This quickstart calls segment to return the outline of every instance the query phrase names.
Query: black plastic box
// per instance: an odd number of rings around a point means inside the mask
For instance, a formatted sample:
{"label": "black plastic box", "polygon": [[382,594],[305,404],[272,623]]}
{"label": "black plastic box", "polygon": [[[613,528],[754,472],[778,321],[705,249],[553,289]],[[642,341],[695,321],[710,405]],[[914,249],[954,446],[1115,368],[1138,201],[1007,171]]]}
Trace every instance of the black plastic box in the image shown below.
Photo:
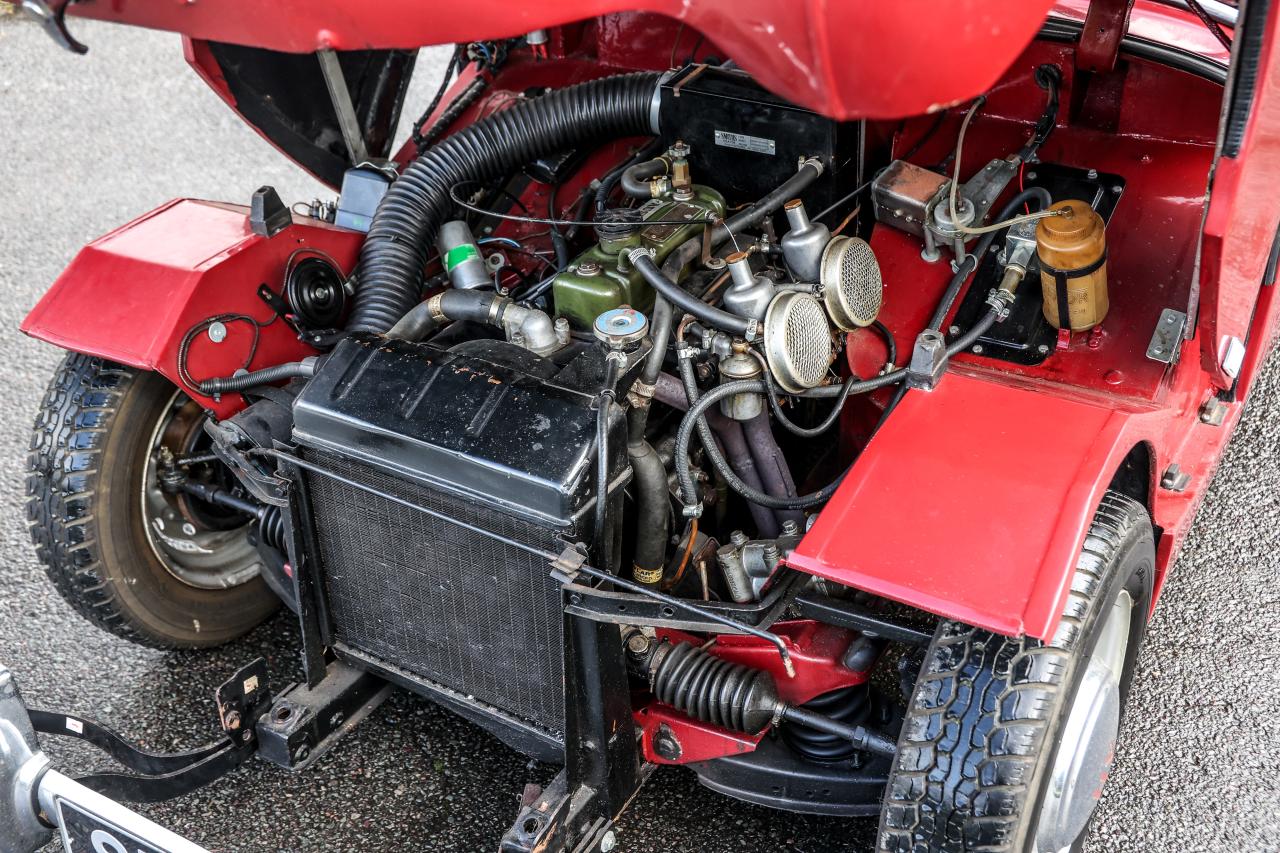
{"label": "black plastic box", "polygon": [[660,115],[660,134],[668,145],[680,138],[692,147],[690,159],[694,182],[715,187],[734,205],[755,201],[795,174],[803,158],[817,156],[823,162],[824,174],[802,198],[813,215],[856,187],[861,181],[860,164],[864,130],[860,122],[837,122],[774,96],[743,72],[706,66],[689,66],[663,85]]}

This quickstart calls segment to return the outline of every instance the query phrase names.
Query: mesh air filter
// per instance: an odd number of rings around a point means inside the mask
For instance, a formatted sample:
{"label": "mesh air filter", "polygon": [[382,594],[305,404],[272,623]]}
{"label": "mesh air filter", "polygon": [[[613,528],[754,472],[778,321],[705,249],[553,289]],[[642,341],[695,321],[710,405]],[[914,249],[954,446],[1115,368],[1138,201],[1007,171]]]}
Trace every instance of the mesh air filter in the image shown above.
{"label": "mesh air filter", "polygon": [[767,361],[776,383],[791,394],[819,385],[825,376],[834,357],[829,323],[821,305],[816,298],[806,293],[789,290],[778,295],[770,305],[764,321],[763,341]]}
{"label": "mesh air filter", "polygon": [[823,301],[835,325],[846,332],[870,325],[878,315],[883,301],[883,284],[879,265],[868,243],[858,238],[843,236],[837,236],[830,241],[822,255],[820,281],[823,288]]}

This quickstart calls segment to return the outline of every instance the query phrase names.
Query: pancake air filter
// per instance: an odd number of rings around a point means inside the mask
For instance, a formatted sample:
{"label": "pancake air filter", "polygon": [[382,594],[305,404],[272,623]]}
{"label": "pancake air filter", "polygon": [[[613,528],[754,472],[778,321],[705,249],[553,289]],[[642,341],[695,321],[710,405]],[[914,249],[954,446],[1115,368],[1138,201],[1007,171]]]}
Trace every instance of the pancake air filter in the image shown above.
{"label": "pancake air filter", "polygon": [[777,384],[789,393],[797,393],[820,384],[825,377],[834,357],[829,323],[820,302],[808,293],[788,291],[779,294],[771,303],[764,319],[763,340],[767,363]]}
{"label": "pancake air filter", "polygon": [[825,248],[821,261],[820,283],[823,289],[823,301],[835,325],[845,332],[867,326],[874,322],[881,308],[883,299],[883,285],[880,268],[871,248],[866,241],[855,237],[837,236]]}

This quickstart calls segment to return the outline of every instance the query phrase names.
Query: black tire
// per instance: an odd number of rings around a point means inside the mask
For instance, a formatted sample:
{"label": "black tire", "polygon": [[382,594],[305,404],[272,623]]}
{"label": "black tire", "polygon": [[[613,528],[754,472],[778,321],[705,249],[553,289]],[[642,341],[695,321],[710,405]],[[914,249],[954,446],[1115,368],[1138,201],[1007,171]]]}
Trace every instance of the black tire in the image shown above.
{"label": "black tire", "polygon": [[[1096,513],[1077,565],[1063,619],[1051,642],[1003,636],[948,620],[940,625],[925,657],[898,743],[898,752],[886,791],[878,836],[878,850],[899,853],[1019,853],[1036,850],[1036,834],[1065,722],[1111,607],[1127,592],[1132,606],[1118,698],[1122,715],[1152,598],[1154,574],[1154,538],[1149,517],[1144,506],[1122,495],[1108,491]],[[1081,848],[1087,826],[1068,846],[1072,851]]]}
{"label": "black tire", "polygon": [[161,648],[193,648],[220,645],[249,631],[273,612],[279,603],[260,576],[226,589],[201,588],[184,583],[165,567],[148,541],[141,498],[144,473],[154,430],[174,399],[175,387],[163,377],[72,352],[67,355],[50,383],[35,425],[28,462],[28,518],[37,553],[58,592],[76,611],[106,631],[146,646]]}

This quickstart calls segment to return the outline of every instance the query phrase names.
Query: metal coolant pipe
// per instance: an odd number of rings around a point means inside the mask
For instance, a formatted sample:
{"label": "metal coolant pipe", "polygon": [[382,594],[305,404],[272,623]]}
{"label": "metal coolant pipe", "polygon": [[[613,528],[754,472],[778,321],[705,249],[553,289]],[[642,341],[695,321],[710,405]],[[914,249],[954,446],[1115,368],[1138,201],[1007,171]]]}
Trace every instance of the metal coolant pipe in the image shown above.
{"label": "metal coolant pipe", "polygon": [[[742,424],[746,441],[764,485],[764,491],[775,497],[796,497],[797,491],[791,472],[773,433],[768,414],[764,412]],[[778,510],[777,515],[781,522],[791,521],[798,525],[800,530],[804,530],[804,513],[798,510]]]}
{"label": "metal coolant pipe", "polygon": [[[766,491],[754,458],[748,445],[741,424],[725,417],[717,411],[708,411],[705,419],[724,451],[724,455],[737,475],[754,488]],[[654,399],[681,411],[687,411],[689,404],[683,384],[678,378],[666,373],[660,373],[655,384]],[[772,510],[748,501],[748,508],[761,538],[774,538],[780,533],[780,522]]]}

